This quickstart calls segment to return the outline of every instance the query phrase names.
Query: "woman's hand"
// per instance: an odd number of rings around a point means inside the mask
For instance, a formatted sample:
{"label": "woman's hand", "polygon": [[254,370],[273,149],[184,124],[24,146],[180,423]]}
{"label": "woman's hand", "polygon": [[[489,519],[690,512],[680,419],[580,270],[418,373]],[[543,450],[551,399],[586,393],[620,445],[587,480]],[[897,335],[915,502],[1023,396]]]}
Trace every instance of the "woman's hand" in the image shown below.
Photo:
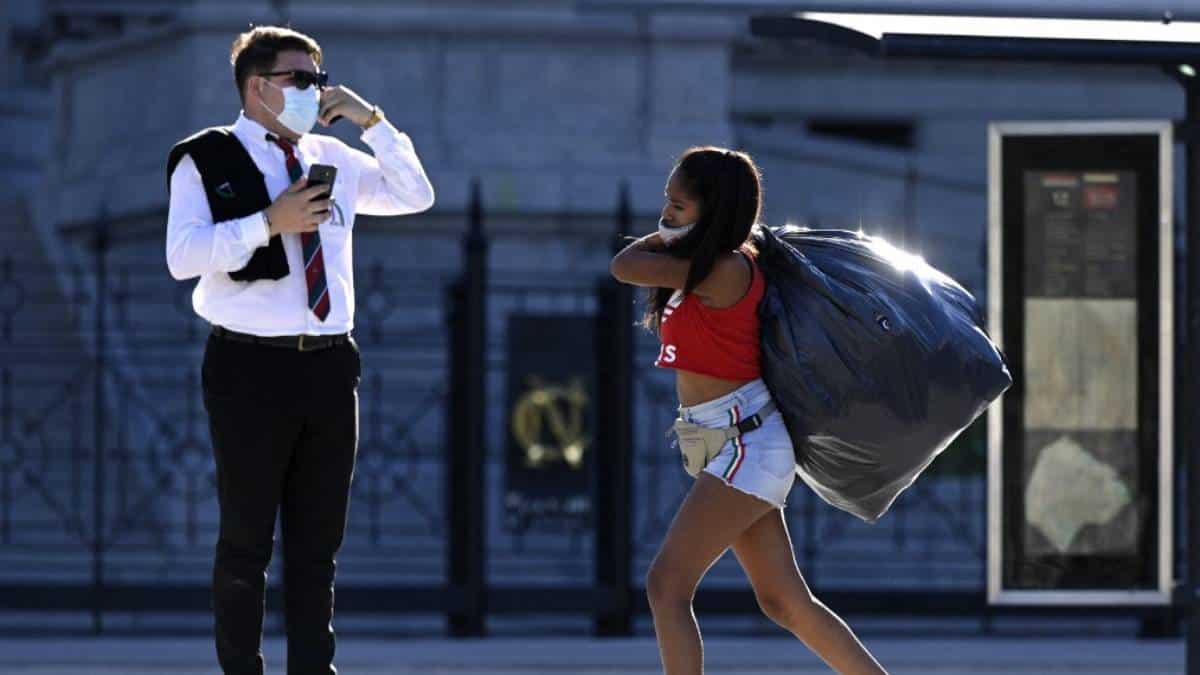
{"label": "woman's hand", "polygon": [[664,243],[657,231],[636,240],[632,246],[640,250],[654,252],[658,252],[663,251],[667,248],[665,242]]}

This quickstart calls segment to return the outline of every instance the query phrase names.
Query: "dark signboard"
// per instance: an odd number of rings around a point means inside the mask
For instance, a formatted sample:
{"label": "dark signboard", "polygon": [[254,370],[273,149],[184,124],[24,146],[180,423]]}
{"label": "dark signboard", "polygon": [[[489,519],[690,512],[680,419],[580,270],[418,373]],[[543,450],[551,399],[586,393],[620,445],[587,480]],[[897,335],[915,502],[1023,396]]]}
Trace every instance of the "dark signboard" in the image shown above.
{"label": "dark signboard", "polygon": [[991,157],[989,307],[992,331],[1009,357],[1015,385],[990,415],[989,469],[990,497],[989,594],[993,602],[1021,604],[1146,604],[1169,601],[1171,534],[1171,389],[1173,329],[1171,311],[1170,125],[1165,123],[996,124],[992,126]]}
{"label": "dark signboard", "polygon": [[506,527],[521,530],[534,526],[558,526],[589,521],[592,510],[592,469],[595,451],[595,318],[589,315],[567,316],[561,315],[511,315],[508,327],[508,413],[504,502]]}

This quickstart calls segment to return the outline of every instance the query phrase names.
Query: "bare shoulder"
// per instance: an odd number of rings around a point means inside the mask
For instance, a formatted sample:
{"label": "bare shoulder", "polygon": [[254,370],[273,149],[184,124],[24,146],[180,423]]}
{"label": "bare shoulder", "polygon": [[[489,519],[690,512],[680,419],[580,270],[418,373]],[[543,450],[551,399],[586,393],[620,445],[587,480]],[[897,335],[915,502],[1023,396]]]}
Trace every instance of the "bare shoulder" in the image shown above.
{"label": "bare shoulder", "polygon": [[712,271],[696,291],[707,306],[720,308],[734,305],[746,294],[752,281],[752,267],[745,255],[735,251],[722,254],[715,262]]}
{"label": "bare shoulder", "polygon": [[715,263],[714,270],[730,281],[737,283],[749,282],[752,272],[751,265],[746,255],[738,251],[732,251],[722,255]]}

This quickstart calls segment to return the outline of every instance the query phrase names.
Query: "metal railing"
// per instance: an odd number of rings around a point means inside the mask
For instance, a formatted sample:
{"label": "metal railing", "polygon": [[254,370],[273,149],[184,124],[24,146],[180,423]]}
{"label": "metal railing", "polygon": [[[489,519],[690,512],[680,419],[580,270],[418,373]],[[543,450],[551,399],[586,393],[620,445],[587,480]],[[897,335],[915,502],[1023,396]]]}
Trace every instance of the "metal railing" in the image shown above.
{"label": "metal railing", "polygon": [[[656,350],[653,337],[635,329],[634,292],[598,272],[516,283],[489,278],[483,207],[475,187],[460,275],[375,264],[359,270],[356,333],[364,351],[359,452],[346,542],[339,560],[338,611],[444,613],[451,635],[481,635],[489,614],[562,612],[591,616],[598,634],[630,634],[635,615],[648,611],[640,582],[689,484],[664,436],[676,406],[669,374],[648,367]],[[106,612],[207,610],[216,521],[214,468],[200,392],[199,361],[208,326],[191,311],[187,285],[172,283],[161,264],[116,262],[102,223],[85,262],[63,273],[0,259],[0,609],[91,611],[94,630],[102,631]],[[839,610],[984,616],[985,504],[982,440],[972,431],[899,500],[889,517],[873,528],[833,509],[799,484],[786,513],[801,567],[816,590]],[[605,459],[594,466],[592,520],[554,529],[499,527],[504,426],[497,381],[506,373],[504,318],[532,310],[593,317],[596,323],[597,405],[596,444]],[[704,611],[754,612],[753,598],[729,555],[711,573],[697,602]],[[623,188],[615,221],[618,236],[632,227],[628,190]]]}

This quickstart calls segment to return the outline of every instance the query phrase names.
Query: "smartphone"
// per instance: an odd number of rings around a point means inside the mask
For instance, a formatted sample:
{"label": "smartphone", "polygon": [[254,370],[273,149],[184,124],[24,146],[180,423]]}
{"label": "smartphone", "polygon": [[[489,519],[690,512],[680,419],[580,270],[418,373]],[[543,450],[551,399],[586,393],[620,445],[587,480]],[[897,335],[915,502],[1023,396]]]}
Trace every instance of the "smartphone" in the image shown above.
{"label": "smartphone", "polygon": [[330,190],[322,196],[327,196],[331,191],[336,178],[337,168],[331,165],[317,164],[311,164],[307,179],[307,187],[311,187],[317,185],[330,185]]}
{"label": "smartphone", "polygon": [[[337,173],[337,168],[331,165],[317,164],[311,164],[309,170],[306,188],[316,185],[329,185],[329,190],[324,192],[313,198],[312,201],[329,198],[332,193],[332,189]],[[328,214],[328,210],[321,213]]]}

